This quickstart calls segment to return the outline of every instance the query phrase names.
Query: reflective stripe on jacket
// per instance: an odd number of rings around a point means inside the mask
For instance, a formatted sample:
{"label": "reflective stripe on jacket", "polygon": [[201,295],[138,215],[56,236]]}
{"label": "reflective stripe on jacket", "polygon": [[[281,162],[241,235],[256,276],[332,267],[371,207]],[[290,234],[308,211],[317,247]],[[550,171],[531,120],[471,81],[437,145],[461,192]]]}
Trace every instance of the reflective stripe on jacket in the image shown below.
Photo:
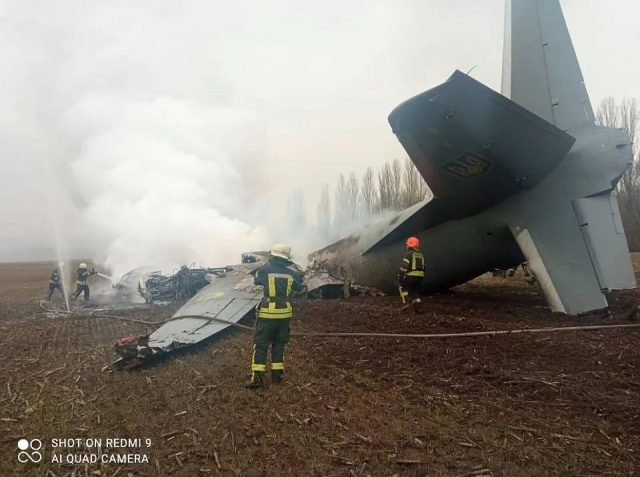
{"label": "reflective stripe on jacket", "polygon": [[408,249],[403,259],[403,263],[400,269],[401,275],[408,276],[421,277],[425,277],[425,267],[424,256],[422,252],[418,249]]}
{"label": "reflective stripe on jacket", "polygon": [[76,284],[79,285],[83,285],[81,286],[87,285],[87,281],[88,277],[92,274],[87,270],[78,270],[77,273]]}
{"label": "reflective stripe on jacket", "polygon": [[293,311],[289,298],[293,290],[298,290],[301,286],[301,277],[299,273],[286,267],[292,262],[276,257],[272,257],[268,262],[257,270],[254,279],[255,284],[264,286],[264,296],[258,308],[258,318],[273,319],[288,319],[292,317]]}

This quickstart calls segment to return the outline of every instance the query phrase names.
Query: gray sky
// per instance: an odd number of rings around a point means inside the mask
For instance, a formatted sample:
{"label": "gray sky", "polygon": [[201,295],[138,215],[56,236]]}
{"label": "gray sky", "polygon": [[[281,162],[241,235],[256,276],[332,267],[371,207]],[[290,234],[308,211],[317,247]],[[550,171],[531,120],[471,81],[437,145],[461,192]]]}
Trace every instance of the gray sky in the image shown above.
{"label": "gray sky", "polygon": [[[0,84],[4,85],[0,105],[0,261],[50,256],[52,245],[52,214],[56,216],[69,253],[93,253],[98,245],[116,252],[130,237],[117,229],[131,230],[137,214],[149,217],[165,199],[159,194],[139,196],[134,192],[156,181],[170,188],[174,177],[184,188],[188,213],[174,212],[181,217],[224,217],[230,241],[248,234],[247,229],[232,223],[236,218],[253,227],[255,217],[280,214],[289,188],[304,188],[308,209],[314,214],[321,183],[334,184],[339,173],[360,172],[405,154],[388,127],[386,116],[398,103],[445,80],[456,69],[467,70],[476,65],[472,76],[498,91],[500,86],[504,0],[272,1],[58,1],[0,0]],[[603,97],[640,96],[639,30],[640,4],[637,0],[562,0],[562,5],[595,110]],[[252,233],[251,246],[273,238],[268,229]],[[166,216],[141,227],[146,230],[168,222]],[[209,206],[205,211],[194,205],[205,196]],[[183,239],[192,231],[185,225],[177,235]],[[278,204],[276,213],[266,203],[269,199]],[[156,163],[164,173],[149,173]]]}

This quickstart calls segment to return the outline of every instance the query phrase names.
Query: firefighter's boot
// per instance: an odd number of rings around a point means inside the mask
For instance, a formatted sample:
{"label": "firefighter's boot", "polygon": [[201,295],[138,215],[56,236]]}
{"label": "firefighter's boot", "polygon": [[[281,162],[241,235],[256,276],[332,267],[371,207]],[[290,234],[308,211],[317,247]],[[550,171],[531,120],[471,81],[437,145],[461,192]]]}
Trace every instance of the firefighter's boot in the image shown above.
{"label": "firefighter's boot", "polygon": [[422,302],[420,298],[417,298],[412,301],[412,305],[414,313],[417,314],[421,312],[422,310]]}
{"label": "firefighter's boot", "polygon": [[246,388],[253,389],[259,388],[264,386],[264,373],[262,372],[253,372],[251,378],[245,385]]}
{"label": "firefighter's boot", "polygon": [[271,373],[272,381],[274,384],[278,384],[282,383],[283,379],[283,371],[281,370],[273,370]]}

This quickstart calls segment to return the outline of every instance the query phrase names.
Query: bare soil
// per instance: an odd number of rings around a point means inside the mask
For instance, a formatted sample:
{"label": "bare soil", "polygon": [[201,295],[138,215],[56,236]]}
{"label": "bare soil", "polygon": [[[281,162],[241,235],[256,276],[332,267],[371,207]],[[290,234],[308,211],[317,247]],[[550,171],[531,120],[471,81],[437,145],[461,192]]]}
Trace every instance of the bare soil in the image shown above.
{"label": "bare soil", "polygon": [[[113,343],[124,336],[149,332],[154,326],[90,316],[91,305],[73,303],[77,314],[53,316],[41,309],[51,263],[0,264],[0,475],[152,476],[161,475],[287,476],[540,475],[638,475],[640,467],[640,356],[638,349],[639,329],[627,329],[445,339],[293,337],[286,355],[286,383],[254,391],[242,388],[248,372],[251,333],[233,330],[205,345],[135,371],[101,372],[101,368],[114,359]],[[400,313],[397,297],[370,297],[328,301],[302,301],[296,304],[292,331],[355,331],[405,333],[455,332],[585,324],[628,323],[628,309],[638,306],[638,290],[616,296],[613,317],[568,318],[550,313],[538,289],[518,275],[513,279],[481,278],[446,293],[426,298],[423,314]],[[140,452],[148,456],[149,464],[51,464],[53,438],[150,438],[151,447],[120,452]],[[17,442],[21,437],[43,439],[44,459],[38,464],[19,464]],[[171,315],[178,304],[118,310],[119,315],[158,321]],[[61,298],[55,297],[54,304],[62,309]]]}

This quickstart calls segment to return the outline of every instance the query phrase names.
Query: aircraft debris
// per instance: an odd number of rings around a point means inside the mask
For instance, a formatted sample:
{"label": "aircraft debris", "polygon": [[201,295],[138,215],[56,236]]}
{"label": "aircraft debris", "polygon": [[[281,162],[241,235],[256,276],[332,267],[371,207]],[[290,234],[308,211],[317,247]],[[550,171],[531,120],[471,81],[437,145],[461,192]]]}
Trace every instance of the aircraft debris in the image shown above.
{"label": "aircraft debris", "polygon": [[270,253],[269,251],[259,251],[253,252],[243,253],[241,257],[241,263],[244,264],[254,263],[267,261],[269,257]]}
{"label": "aircraft debris", "polygon": [[225,268],[189,268],[183,265],[177,272],[171,275],[163,275],[159,272],[154,272],[148,275],[144,282],[144,287],[140,287],[140,292],[147,303],[151,303],[161,301],[174,301],[191,298],[200,290],[210,283],[209,275],[223,276],[229,271]]}
{"label": "aircraft debris", "polygon": [[121,357],[111,366],[130,368],[141,364],[150,357],[166,353],[202,342],[231,326],[253,311],[262,297],[262,289],[253,284],[253,272],[260,266],[260,262],[225,267],[225,273],[215,274],[211,282],[199,291],[173,315],[173,317],[156,330],[148,335],[137,337],[126,337],[116,342],[115,351]]}
{"label": "aircraft debris", "polygon": [[332,299],[351,296],[384,296],[384,293],[378,289],[357,284],[350,281],[337,278],[325,270],[317,268],[315,269],[307,269],[304,274],[304,282],[305,288],[303,292],[306,298],[311,298]]}
{"label": "aircraft debris", "polygon": [[[174,275],[164,276],[147,268],[130,272],[118,283],[124,283],[129,287],[138,279],[140,294],[151,300],[163,299],[167,301],[182,298],[193,292],[194,296],[160,327],[148,335],[124,337],[115,344],[115,351],[121,357],[111,366],[130,368],[141,364],[149,358],[204,341],[233,325],[254,312],[262,297],[262,288],[253,284],[254,273],[268,255],[257,253],[243,254],[241,264],[219,268],[190,269],[184,266]],[[322,270],[306,270],[304,281],[305,287],[300,296],[311,298],[338,298],[344,295],[345,282]],[[381,295],[379,291],[347,282],[349,291],[352,295]],[[296,270],[302,270],[294,264]]]}
{"label": "aircraft debris", "polygon": [[112,288],[116,290],[118,301],[133,303],[140,302],[140,297],[144,297],[145,289],[145,281],[148,276],[155,272],[155,268],[148,266],[144,267],[140,267],[132,270],[123,275],[117,282],[112,282]]}
{"label": "aircraft debris", "polygon": [[310,298],[338,298],[342,296],[345,283],[343,280],[337,279],[324,270],[308,270],[304,276],[304,285],[306,289],[306,296]]}
{"label": "aircraft debris", "polygon": [[119,292],[120,298],[132,300],[132,295],[138,294],[148,303],[177,301],[191,298],[201,289],[209,284],[212,276],[224,276],[229,268],[190,268],[183,264],[178,271],[170,275],[166,275],[161,272],[150,267],[145,267],[133,270],[124,275],[118,282],[113,285]]}

